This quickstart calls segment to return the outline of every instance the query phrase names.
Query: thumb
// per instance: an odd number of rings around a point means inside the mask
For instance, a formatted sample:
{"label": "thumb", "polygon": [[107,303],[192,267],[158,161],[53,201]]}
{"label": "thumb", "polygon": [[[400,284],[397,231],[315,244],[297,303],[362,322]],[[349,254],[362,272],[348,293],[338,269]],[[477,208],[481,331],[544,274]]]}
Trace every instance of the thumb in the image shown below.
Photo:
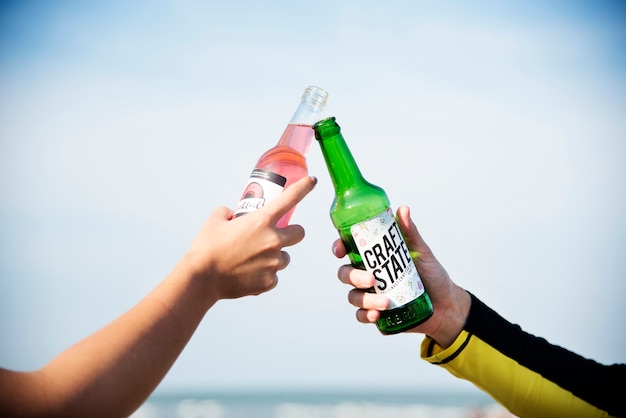
{"label": "thumb", "polygon": [[419,233],[415,223],[411,220],[410,209],[408,206],[400,206],[397,211],[397,220],[404,235],[413,259],[421,254],[429,251],[429,249]]}
{"label": "thumb", "polygon": [[280,218],[298,203],[317,185],[317,178],[313,176],[306,176],[286,188],[274,199],[258,211],[265,211],[271,214],[274,223],[278,222]]}

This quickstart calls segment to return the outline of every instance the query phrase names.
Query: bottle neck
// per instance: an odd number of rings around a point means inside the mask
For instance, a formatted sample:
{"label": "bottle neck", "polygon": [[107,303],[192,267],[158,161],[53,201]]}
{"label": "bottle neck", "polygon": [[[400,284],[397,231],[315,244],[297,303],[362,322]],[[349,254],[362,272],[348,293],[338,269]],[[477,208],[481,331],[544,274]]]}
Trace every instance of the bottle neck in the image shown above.
{"label": "bottle neck", "polygon": [[310,86],[305,89],[298,106],[288,125],[282,135],[277,145],[290,147],[304,156],[307,157],[314,135],[312,125],[321,119],[327,102],[328,94],[325,90],[315,86]]}
{"label": "bottle neck", "polygon": [[364,183],[365,181],[341,133],[339,125],[336,122],[334,117],[330,117],[319,122],[314,125],[315,136],[319,144],[336,192],[341,193],[346,191],[357,185]]}
{"label": "bottle neck", "polygon": [[289,123],[291,125],[306,125],[311,126],[322,118],[322,113],[325,108],[328,96],[328,93],[324,90],[315,86],[310,86],[305,89],[301,99],[300,103],[291,119]]}

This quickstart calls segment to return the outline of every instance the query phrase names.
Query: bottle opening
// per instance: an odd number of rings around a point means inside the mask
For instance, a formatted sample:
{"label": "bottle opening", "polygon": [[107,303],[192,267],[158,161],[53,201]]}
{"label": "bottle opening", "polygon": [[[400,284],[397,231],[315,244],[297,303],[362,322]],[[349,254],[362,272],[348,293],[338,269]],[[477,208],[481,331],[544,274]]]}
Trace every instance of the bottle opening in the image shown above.
{"label": "bottle opening", "polygon": [[315,138],[319,141],[323,140],[326,137],[336,135],[340,133],[340,128],[336,121],[335,117],[329,117],[319,121],[313,125],[315,133]]}
{"label": "bottle opening", "polygon": [[328,97],[328,93],[324,90],[316,86],[308,86],[305,90],[302,96],[302,101],[315,110],[319,110],[325,108]]}

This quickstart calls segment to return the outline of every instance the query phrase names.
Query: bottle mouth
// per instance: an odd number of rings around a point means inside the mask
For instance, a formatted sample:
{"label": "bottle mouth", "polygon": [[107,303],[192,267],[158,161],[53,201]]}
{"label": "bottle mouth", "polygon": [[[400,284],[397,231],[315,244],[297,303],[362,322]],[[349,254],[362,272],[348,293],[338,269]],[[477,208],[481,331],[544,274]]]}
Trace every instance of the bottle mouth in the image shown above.
{"label": "bottle mouth", "polygon": [[340,133],[340,127],[336,122],[336,118],[332,116],[319,121],[312,126],[315,132],[315,136],[316,140],[321,141],[326,137],[332,136],[336,135]]}
{"label": "bottle mouth", "polygon": [[302,96],[302,101],[304,101],[308,106],[317,111],[323,109],[326,105],[328,97],[328,93],[323,89],[316,86],[308,86],[305,90]]}

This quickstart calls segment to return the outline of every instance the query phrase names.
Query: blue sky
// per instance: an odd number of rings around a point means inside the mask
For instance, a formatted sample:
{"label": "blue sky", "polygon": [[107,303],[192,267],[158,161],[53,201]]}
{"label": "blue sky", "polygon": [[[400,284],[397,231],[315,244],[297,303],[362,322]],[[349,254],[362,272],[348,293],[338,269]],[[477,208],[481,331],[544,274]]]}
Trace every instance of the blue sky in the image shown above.
{"label": "blue sky", "polygon": [[[623,255],[626,244],[626,50],[625,7],[619,2],[473,2],[472,7],[449,2],[395,1],[278,2],[270,6],[253,2],[26,2],[3,2],[0,8],[0,332],[0,366],[19,369],[33,369],[130,308],[171,270],[207,216],[219,205],[234,206],[258,156],[277,141],[306,86],[316,84],[330,92],[328,112],[336,117],[367,179],[385,188],[394,205],[409,204],[418,227],[454,279],[505,316],[527,330],[603,363],[623,361],[626,350]],[[333,191],[318,149],[312,144],[309,171],[320,178],[319,186],[298,208],[293,220],[307,228],[307,238],[290,252],[292,260],[277,289],[260,297],[218,303],[209,313],[159,390],[324,387],[361,388],[396,381],[403,388],[472,388],[419,359],[419,335],[383,337],[373,328],[359,324],[346,300],[347,289],[335,279],[339,262],[329,252],[336,235],[327,213]]]}

